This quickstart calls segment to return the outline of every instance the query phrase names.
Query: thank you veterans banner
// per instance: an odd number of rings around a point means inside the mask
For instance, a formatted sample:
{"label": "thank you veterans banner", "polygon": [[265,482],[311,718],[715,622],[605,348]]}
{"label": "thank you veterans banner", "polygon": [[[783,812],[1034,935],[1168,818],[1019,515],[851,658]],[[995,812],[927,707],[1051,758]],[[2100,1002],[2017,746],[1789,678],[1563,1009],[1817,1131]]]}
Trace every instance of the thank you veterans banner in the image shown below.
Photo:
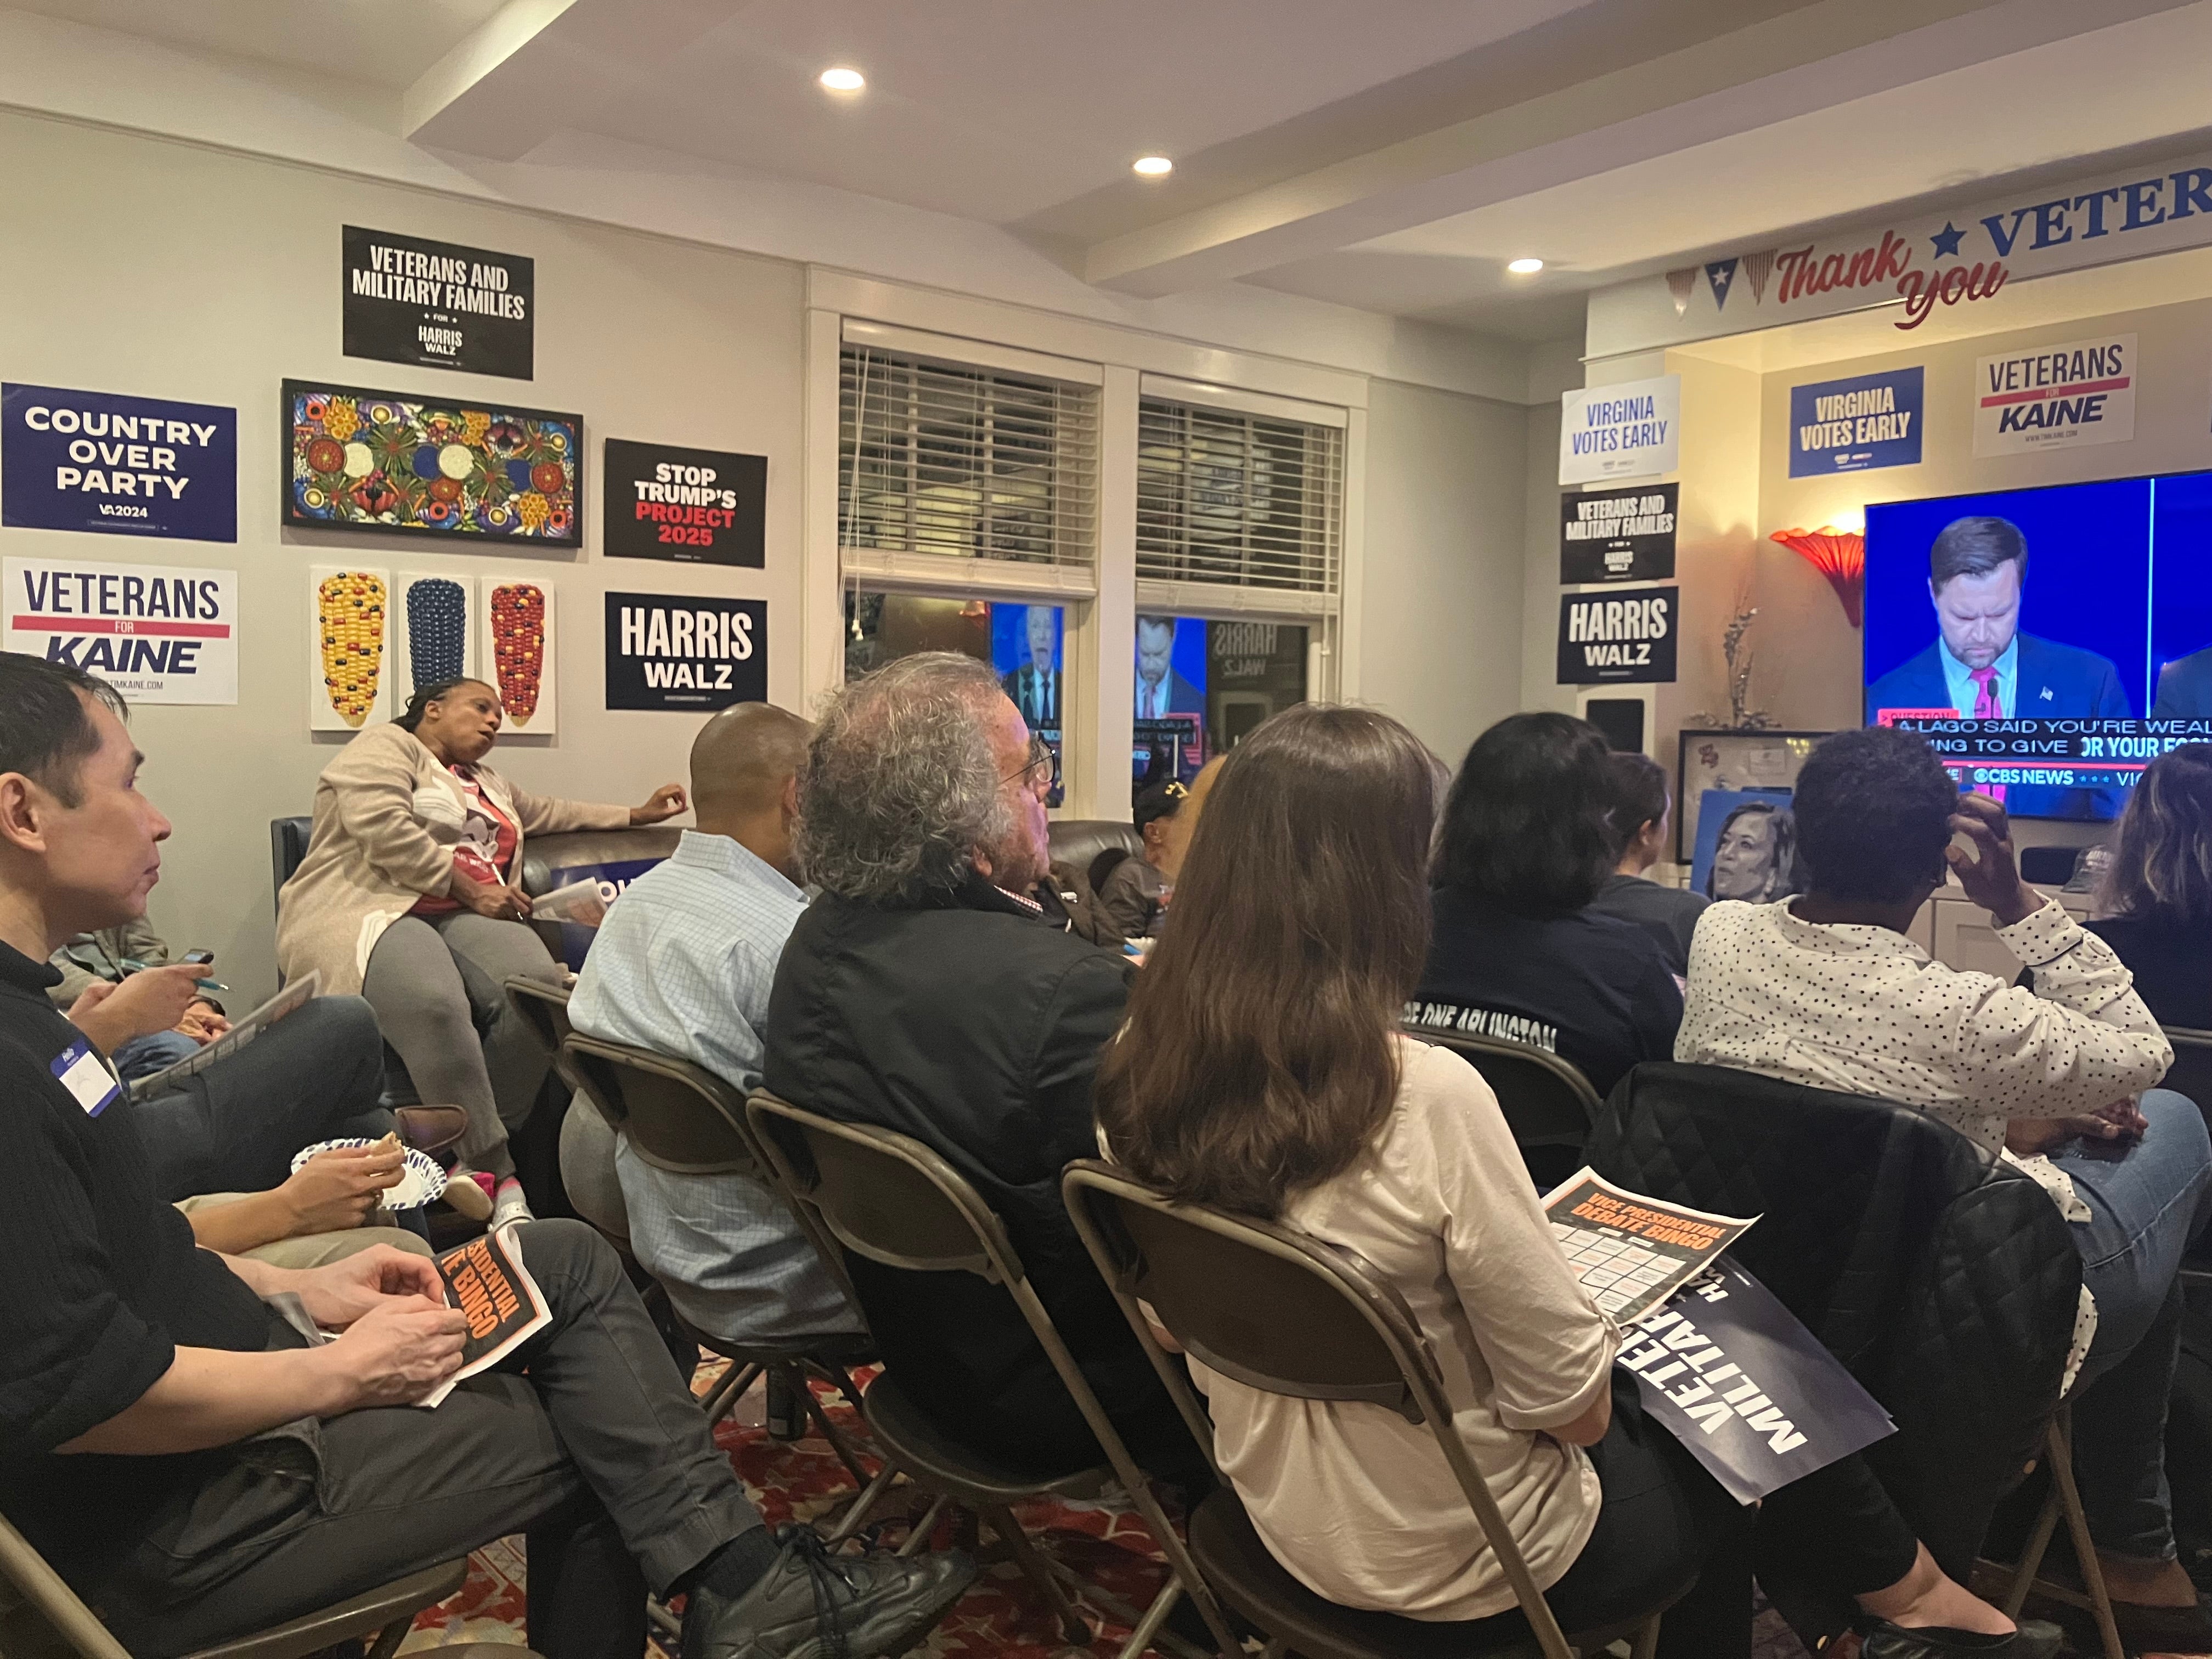
{"label": "thank you veterans banner", "polygon": [[1557,681],[1561,684],[1669,683],[1676,679],[1676,623],[1679,614],[1679,588],[1671,586],[1562,595],[1557,652]]}
{"label": "thank you veterans banner", "polygon": [[1977,360],[1974,384],[1974,454],[1984,457],[2132,441],[2135,422],[2137,337],[2130,333],[2023,349]]}
{"label": "thank you veterans banner", "polygon": [[227,407],[12,383],[0,386],[0,526],[234,543],[236,533],[236,412]]}
{"label": "thank you veterans banner", "polygon": [[534,262],[528,258],[349,226],[343,227],[343,349],[345,356],[526,380],[534,373]]}
{"label": "thank you veterans banner", "polygon": [[1674,574],[1679,485],[1670,483],[1624,489],[1564,494],[1561,498],[1560,581],[1567,585],[1668,578]]}
{"label": "thank you veterans banner", "polygon": [[234,705],[237,701],[237,576],[232,570],[125,565],[68,559],[8,558],[0,568],[6,648],[83,670],[112,684],[134,703]]}
{"label": "thank you veterans banner", "polygon": [[605,441],[603,493],[604,550],[607,556],[762,568],[764,564],[765,457],[611,440]]}
{"label": "thank you veterans banner", "polygon": [[1678,468],[1680,376],[1667,376],[1568,392],[1563,395],[1559,483],[1562,485],[1673,471]]}
{"label": "thank you veterans banner", "polygon": [[605,594],[606,708],[612,709],[720,710],[737,702],[766,700],[766,603],[761,600],[611,592]]}
{"label": "thank you veterans banner", "polygon": [[1915,367],[1791,387],[1790,476],[1798,477],[1919,464],[1923,459],[1923,368]]}

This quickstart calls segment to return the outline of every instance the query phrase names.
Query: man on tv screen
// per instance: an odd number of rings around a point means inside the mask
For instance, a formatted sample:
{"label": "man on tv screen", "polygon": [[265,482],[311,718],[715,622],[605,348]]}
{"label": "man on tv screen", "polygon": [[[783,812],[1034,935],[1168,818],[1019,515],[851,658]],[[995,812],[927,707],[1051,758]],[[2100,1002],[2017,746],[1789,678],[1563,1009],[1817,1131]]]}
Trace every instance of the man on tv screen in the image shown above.
{"label": "man on tv screen", "polygon": [[[1867,693],[1867,720],[1874,724],[1884,710],[1949,710],[1961,719],[1996,720],[2132,716],[2132,708],[2114,664],[2096,653],[2020,632],[2018,625],[2027,558],[2027,541],[2016,524],[1998,516],[1972,516],[1954,520],[1936,536],[1930,547],[1929,588],[1940,635],[1920,653],[1874,682]],[[2012,785],[2006,805],[2017,816],[2063,817],[2108,817],[2116,805],[2104,791],[2043,785]]]}
{"label": "man on tv screen", "polygon": [[1195,685],[1173,668],[1171,658],[1176,633],[1176,617],[1140,615],[1136,619],[1137,678],[1135,694],[1135,718],[1152,720],[1175,714],[1204,714],[1204,698]]}
{"label": "man on tv screen", "polygon": [[1044,605],[1026,606],[1025,638],[1030,659],[1002,676],[1002,688],[1031,729],[1059,727],[1061,720],[1060,674],[1054,665],[1058,621],[1057,607]]}
{"label": "man on tv screen", "polygon": [[2208,647],[2166,665],[2160,674],[2150,719],[2156,720],[2195,720],[2212,718],[2212,647]]}

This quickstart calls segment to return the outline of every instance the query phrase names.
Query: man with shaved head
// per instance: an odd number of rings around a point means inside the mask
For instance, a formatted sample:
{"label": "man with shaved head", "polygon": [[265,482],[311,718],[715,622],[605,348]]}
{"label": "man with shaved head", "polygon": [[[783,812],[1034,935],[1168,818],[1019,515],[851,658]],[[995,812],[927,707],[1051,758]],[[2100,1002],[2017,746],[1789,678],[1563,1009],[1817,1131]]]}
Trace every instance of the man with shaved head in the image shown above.
{"label": "man with shaved head", "polygon": [[[696,819],[671,858],[632,883],[609,910],[580,976],[568,1012],[577,1031],[693,1061],[744,1091],[759,1083],[769,992],[785,942],[805,907],[796,848],[797,775],[805,763],[811,728],[801,717],[767,703],[744,703],[713,716],[696,736],[690,754],[691,796]],[[784,1205],[741,1174],[685,1175],[652,1167],[618,1139],[615,1156],[635,1254],[695,1328],[733,1343],[778,1343],[864,1328],[815,1249]]]}

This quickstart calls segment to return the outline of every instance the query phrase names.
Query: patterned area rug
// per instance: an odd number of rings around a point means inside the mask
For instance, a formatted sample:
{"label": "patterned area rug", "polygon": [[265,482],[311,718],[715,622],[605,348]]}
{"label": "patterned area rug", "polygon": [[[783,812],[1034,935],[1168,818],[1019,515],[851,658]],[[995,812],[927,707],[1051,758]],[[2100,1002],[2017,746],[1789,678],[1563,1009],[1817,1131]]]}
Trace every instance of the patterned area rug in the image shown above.
{"label": "patterned area rug", "polygon": [[[1073,1659],[1083,1654],[1113,1659],[1127,1633],[1127,1626],[1102,1620],[1086,1602],[1095,1637],[1088,1650],[1068,1647],[1042,1600],[1011,1560],[987,1561],[976,1583],[914,1653],[920,1659]],[[818,1433],[787,1444],[770,1439],[762,1421],[764,1393],[757,1385],[717,1427],[717,1440],[771,1527],[798,1520],[830,1528],[856,1494],[851,1477]],[[1148,1604],[1164,1580],[1164,1567],[1141,1522],[1110,1489],[1096,1502],[1053,1500],[1018,1507],[1017,1516],[1038,1544],[1085,1579],[1136,1608]],[[525,1643],[526,1571],[521,1539],[508,1537],[471,1554],[466,1585],[455,1597],[422,1613],[400,1650],[403,1655],[467,1642]],[[882,1501],[865,1534],[891,1544],[901,1541],[924,1504],[902,1486]],[[1754,1659],[1807,1659],[1804,1650],[1773,1612],[1761,1609],[1755,1628]],[[853,1408],[836,1390],[817,1385],[817,1397],[842,1431],[865,1445],[866,1434]],[[932,1546],[975,1547],[976,1539],[940,1522]],[[694,1386],[702,1395],[722,1372],[720,1363],[701,1368]]]}

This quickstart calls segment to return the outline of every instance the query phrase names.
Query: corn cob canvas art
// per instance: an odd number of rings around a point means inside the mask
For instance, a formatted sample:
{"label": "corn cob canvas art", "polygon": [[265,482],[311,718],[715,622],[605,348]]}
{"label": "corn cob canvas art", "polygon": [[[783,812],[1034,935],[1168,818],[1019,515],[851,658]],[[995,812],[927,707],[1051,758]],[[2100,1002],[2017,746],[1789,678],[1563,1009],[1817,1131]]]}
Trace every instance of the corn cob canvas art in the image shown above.
{"label": "corn cob canvas art", "polygon": [[477,617],[481,599],[477,577],[404,571],[398,574],[392,610],[394,636],[392,670],[394,707],[405,701],[416,687],[465,675],[478,675]]}
{"label": "corn cob canvas art", "polygon": [[357,731],[372,720],[386,717],[391,708],[389,663],[391,574],[386,571],[355,567],[317,566],[308,569],[310,728],[318,731]]}
{"label": "corn cob canvas art", "polygon": [[499,690],[505,709],[507,730],[518,733],[551,733],[558,727],[556,667],[555,590],[551,582],[527,578],[488,576],[482,579],[480,673]]}
{"label": "corn cob canvas art", "polygon": [[584,468],[582,416],[510,407],[483,407],[434,397],[374,392],[287,380],[283,384],[283,522],[289,527],[401,532],[476,544],[517,541],[541,546],[580,548]]}

